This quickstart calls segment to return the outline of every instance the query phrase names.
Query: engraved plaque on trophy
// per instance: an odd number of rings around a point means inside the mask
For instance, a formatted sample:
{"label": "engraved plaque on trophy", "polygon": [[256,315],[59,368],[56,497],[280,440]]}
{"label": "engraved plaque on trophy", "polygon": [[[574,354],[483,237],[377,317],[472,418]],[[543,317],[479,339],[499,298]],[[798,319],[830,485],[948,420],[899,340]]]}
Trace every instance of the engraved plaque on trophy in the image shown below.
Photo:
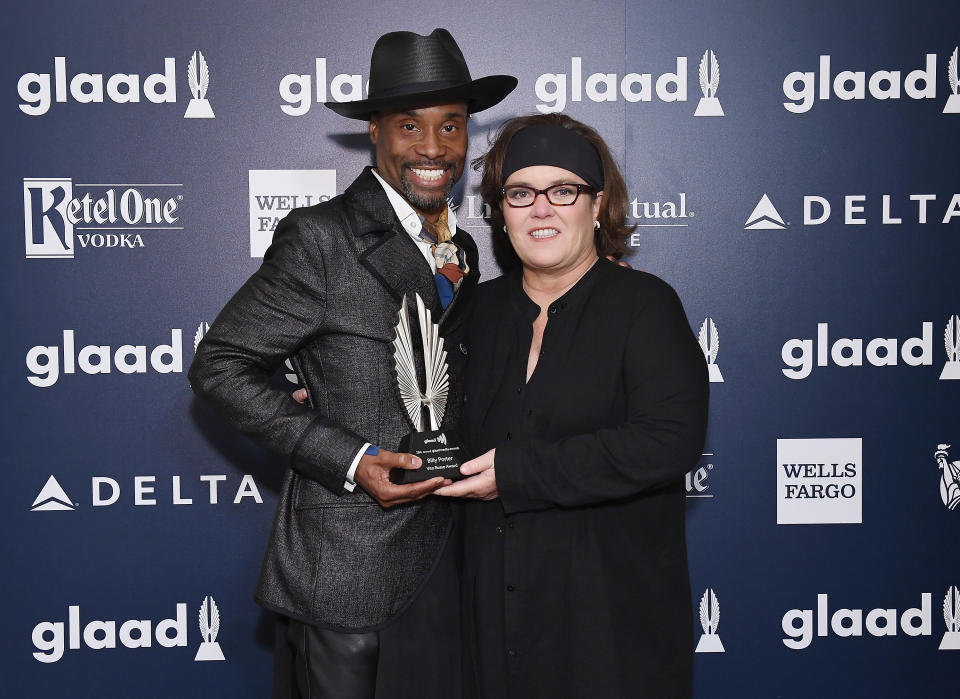
{"label": "engraved plaque on trophy", "polygon": [[403,405],[414,431],[401,441],[400,451],[417,455],[422,461],[421,467],[415,470],[395,469],[391,470],[391,481],[400,484],[424,481],[438,476],[455,480],[463,477],[459,470],[464,453],[457,436],[452,430],[441,430],[449,389],[449,375],[443,338],[440,338],[438,325],[433,323],[431,311],[426,308],[420,296],[416,294],[417,310],[422,342],[426,389],[421,392],[418,378],[406,296],[403,299],[396,328],[396,337],[393,342],[398,386]]}

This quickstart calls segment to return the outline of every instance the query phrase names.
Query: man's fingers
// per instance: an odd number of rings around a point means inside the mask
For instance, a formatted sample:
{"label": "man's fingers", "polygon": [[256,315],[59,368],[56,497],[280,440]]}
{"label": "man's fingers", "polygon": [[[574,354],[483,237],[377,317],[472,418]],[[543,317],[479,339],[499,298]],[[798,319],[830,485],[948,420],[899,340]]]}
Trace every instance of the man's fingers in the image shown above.
{"label": "man's fingers", "polygon": [[382,465],[387,468],[400,468],[410,470],[419,468],[421,464],[421,460],[417,457],[411,454],[401,453],[397,453],[381,450],[375,459]]}
{"label": "man's fingers", "polygon": [[302,404],[306,402],[307,396],[307,392],[305,388],[300,388],[293,392],[292,396],[295,401]]}

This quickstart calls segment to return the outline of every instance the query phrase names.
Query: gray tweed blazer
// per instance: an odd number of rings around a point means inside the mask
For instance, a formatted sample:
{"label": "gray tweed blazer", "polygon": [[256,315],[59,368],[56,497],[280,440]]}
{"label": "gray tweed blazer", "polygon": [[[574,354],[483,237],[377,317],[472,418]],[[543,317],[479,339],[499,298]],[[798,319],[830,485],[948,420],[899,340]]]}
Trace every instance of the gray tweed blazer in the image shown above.
{"label": "gray tweed blazer", "polygon": [[[420,251],[403,230],[383,190],[368,168],[339,196],[309,208],[296,209],[280,222],[262,265],[225,306],[198,347],[189,375],[192,387],[226,422],[266,447],[284,455],[289,460],[256,595],[259,603],[282,614],[335,630],[356,631],[380,628],[408,606],[435,566],[453,522],[449,504],[438,497],[385,510],[358,487],[352,494],[343,487],[348,466],[366,441],[394,451],[412,427],[403,410],[396,385],[391,343],[403,294],[419,293],[440,323],[451,373],[451,391],[443,427],[456,427],[461,412],[466,324],[479,275],[476,245],[467,233],[458,230],[453,239],[466,251],[470,270],[451,304],[442,314],[431,272]],[[308,395],[307,405],[297,404],[286,391],[271,387],[271,376],[289,356]]]}

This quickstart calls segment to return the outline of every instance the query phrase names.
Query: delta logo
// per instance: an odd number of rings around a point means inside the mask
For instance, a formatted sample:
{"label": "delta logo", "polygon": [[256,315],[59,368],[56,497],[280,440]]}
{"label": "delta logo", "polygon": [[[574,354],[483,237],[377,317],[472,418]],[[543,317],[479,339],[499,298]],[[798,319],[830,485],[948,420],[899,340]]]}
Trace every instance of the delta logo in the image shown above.
{"label": "delta logo", "polygon": [[[164,57],[162,71],[142,77],[137,73],[118,72],[111,74],[84,72],[90,66],[81,66],[81,72],[72,71],[72,61],[63,56],[54,57],[52,73],[27,72],[19,77],[17,87],[21,101],[19,105],[20,112],[33,117],[46,115],[56,104],[86,104],[111,102],[115,104],[139,103],[143,101],[160,104],[177,102],[177,58]],[[198,50],[191,54],[184,74],[191,98],[182,117],[190,119],[211,119],[216,117],[207,96],[210,84],[210,67],[203,53]]]}
{"label": "delta logo", "polygon": [[[818,227],[831,221],[847,226],[862,226],[878,224],[882,226],[948,224],[960,222],[960,193],[949,195],[949,201],[933,193],[914,193],[898,196],[884,194],[879,197],[856,194],[829,197],[817,194],[803,195],[802,200],[802,226],[810,228]],[[746,219],[743,230],[784,230],[792,224],[784,218],[767,193],[764,193]]]}
{"label": "delta logo", "polygon": [[[162,502],[177,506],[190,506],[197,504],[219,505],[226,501],[238,506],[248,501],[257,504],[264,504],[259,487],[251,474],[243,474],[237,483],[234,477],[226,474],[201,474],[188,478],[174,474],[167,480],[154,475],[138,475],[123,483],[115,477],[102,475],[92,476],[89,481],[90,507],[103,508],[126,504],[136,507],[157,506]],[[81,505],[71,497],[55,476],[51,474],[33,500],[30,511],[40,512],[76,511]]]}
{"label": "delta logo", "polygon": [[[80,605],[68,605],[66,620],[40,621],[33,629],[31,638],[35,651],[31,654],[39,663],[50,664],[60,661],[67,651],[81,651],[85,649],[97,651],[114,650],[121,646],[128,649],[188,647],[187,602],[177,602],[173,617],[155,621],[148,618],[139,618],[122,621],[97,619],[83,621]],[[218,641],[221,623],[220,611],[212,596],[205,596],[199,608],[198,616],[201,639],[193,661],[223,661],[225,657]]]}

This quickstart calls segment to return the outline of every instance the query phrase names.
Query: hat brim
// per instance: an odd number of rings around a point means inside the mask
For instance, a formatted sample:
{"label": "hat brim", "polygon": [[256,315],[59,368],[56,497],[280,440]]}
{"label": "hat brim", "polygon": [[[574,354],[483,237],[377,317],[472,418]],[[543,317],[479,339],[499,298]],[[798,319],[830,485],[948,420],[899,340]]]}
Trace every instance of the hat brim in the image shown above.
{"label": "hat brim", "polygon": [[378,98],[344,102],[324,102],[325,106],[345,117],[368,121],[373,113],[408,107],[449,102],[466,102],[469,115],[487,109],[501,102],[518,84],[517,78],[505,75],[492,75],[457,85],[440,89],[415,91]]}

